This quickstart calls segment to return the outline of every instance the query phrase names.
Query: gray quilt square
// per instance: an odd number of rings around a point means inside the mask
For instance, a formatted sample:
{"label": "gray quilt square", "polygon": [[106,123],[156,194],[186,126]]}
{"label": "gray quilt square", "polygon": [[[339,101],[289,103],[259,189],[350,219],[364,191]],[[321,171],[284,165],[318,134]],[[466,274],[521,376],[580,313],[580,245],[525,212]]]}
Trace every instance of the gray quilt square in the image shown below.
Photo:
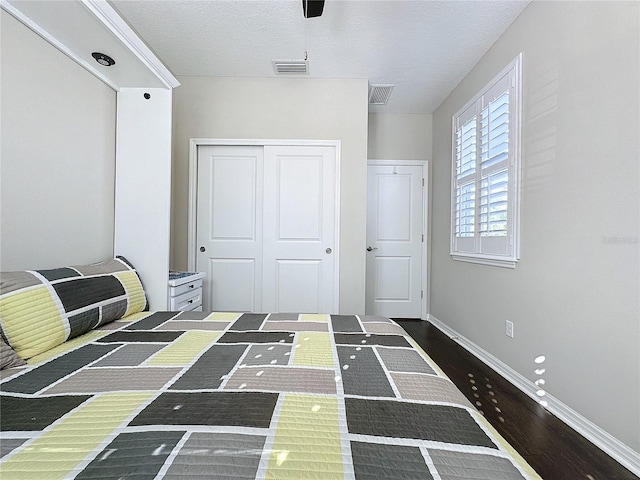
{"label": "gray quilt square", "polygon": [[243,364],[248,365],[287,365],[289,362],[291,351],[291,345],[256,345],[251,347],[243,360]]}
{"label": "gray quilt square", "polygon": [[363,322],[377,322],[392,323],[392,320],[386,317],[379,316],[365,315],[363,316],[359,316],[360,320]]}
{"label": "gray quilt square", "polygon": [[92,365],[95,367],[126,366],[138,366],[167,345],[149,344],[129,344],[124,346],[117,351],[96,363]]}
{"label": "gray quilt square", "polygon": [[174,319],[181,320],[203,320],[210,316],[212,312],[205,311],[207,312],[199,311],[186,311],[181,313]]}
{"label": "gray quilt square", "polygon": [[2,295],[24,288],[31,286],[42,284],[42,281],[32,273],[25,271],[18,271],[14,272],[2,272],[2,276],[0,278],[0,295]]}
{"label": "gray quilt square", "polygon": [[1,458],[8,454],[23,444],[28,439],[18,438],[4,438],[0,443],[0,458]]}
{"label": "gray quilt square", "polygon": [[355,315],[331,315],[331,320],[334,333],[335,332],[354,332],[358,333],[362,332],[362,328]]}
{"label": "gray quilt square", "polygon": [[248,331],[259,330],[264,321],[266,314],[253,314],[245,313],[240,316],[234,323],[230,328],[230,330],[237,331]]}
{"label": "gray quilt square", "polygon": [[195,425],[264,428],[269,428],[278,397],[278,393],[251,392],[167,392],[160,395],[148,405],[130,422],[130,426],[177,425]]}
{"label": "gray quilt square", "polygon": [[465,409],[443,405],[434,405],[388,400],[375,400],[346,397],[345,402],[348,429],[350,433],[375,436],[417,439],[464,445],[474,445],[497,449],[492,441]]}
{"label": "gray quilt square", "polygon": [[436,373],[421,355],[415,350],[396,348],[390,348],[376,347],[377,351],[386,367],[389,371],[422,373],[435,375]]}
{"label": "gray quilt square", "polygon": [[251,479],[256,477],[262,451],[266,438],[261,436],[224,433],[193,433],[185,443],[176,456],[166,474],[165,479],[206,478]]}
{"label": "gray quilt square", "polygon": [[83,479],[114,478],[155,478],[173,449],[183,436],[184,431],[147,431],[143,432],[130,432],[120,434],[82,471],[75,478],[79,480]]}
{"label": "gray quilt square", "polygon": [[475,480],[516,480],[525,478],[522,475],[510,461],[506,459],[489,455],[485,455],[443,450],[429,449],[428,451],[434,465],[442,480],[456,480],[462,478],[472,478]]}
{"label": "gray quilt square", "polygon": [[428,480],[433,479],[419,448],[396,445],[389,445],[373,443],[351,442],[351,447],[355,476],[356,480],[376,480],[380,479],[399,480],[421,479]]}
{"label": "gray quilt square", "polygon": [[299,314],[297,313],[271,313],[267,319],[267,321],[295,321],[299,320]]}
{"label": "gray quilt square", "polygon": [[385,372],[377,358],[371,347],[364,347],[338,346],[337,350],[340,363],[341,373],[343,384],[345,394],[378,397],[396,397]]}

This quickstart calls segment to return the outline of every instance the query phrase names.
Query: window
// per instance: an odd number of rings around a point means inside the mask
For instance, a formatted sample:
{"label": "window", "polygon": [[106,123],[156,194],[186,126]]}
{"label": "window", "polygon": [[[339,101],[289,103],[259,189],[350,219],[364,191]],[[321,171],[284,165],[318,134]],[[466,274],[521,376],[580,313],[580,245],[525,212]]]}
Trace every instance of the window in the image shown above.
{"label": "window", "polygon": [[521,55],[519,55],[473,99],[453,116],[451,257],[457,260],[514,268],[519,256],[519,191],[520,153]]}

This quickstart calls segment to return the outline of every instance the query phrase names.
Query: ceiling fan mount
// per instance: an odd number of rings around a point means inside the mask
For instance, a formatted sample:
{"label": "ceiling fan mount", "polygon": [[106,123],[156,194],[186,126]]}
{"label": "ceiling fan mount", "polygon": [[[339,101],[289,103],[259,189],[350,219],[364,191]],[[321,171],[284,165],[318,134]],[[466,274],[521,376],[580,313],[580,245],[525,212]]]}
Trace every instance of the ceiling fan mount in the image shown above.
{"label": "ceiling fan mount", "polygon": [[302,0],[304,14],[305,18],[309,18],[318,17],[322,15],[324,7],[325,0]]}

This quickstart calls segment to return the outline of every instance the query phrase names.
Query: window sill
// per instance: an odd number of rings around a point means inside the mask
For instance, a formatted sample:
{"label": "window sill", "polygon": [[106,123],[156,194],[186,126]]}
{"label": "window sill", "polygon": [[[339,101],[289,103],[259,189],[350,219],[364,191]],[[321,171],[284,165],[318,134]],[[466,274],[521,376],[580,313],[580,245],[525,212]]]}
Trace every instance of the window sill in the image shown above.
{"label": "window sill", "polygon": [[515,269],[518,260],[514,258],[505,258],[488,256],[468,255],[463,254],[451,253],[452,260],[465,262],[505,268]]}

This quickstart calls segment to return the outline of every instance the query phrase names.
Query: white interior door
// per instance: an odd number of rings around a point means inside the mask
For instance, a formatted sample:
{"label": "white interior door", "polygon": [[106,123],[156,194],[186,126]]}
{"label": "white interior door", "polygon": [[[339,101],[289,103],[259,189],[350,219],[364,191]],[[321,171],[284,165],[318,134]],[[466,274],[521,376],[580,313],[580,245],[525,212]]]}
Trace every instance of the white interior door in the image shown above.
{"label": "white interior door", "polygon": [[395,165],[391,166],[369,165],[368,169],[366,309],[367,314],[401,318],[418,318],[422,317],[423,240],[423,166]]}
{"label": "white interior door", "polygon": [[203,310],[258,312],[261,308],[262,286],[262,216],[263,148],[258,146],[200,146],[198,150],[198,165],[197,225],[196,232],[197,238],[196,269],[207,274],[203,282]]}
{"label": "white interior door", "polygon": [[286,312],[335,313],[338,307],[335,303],[336,239],[336,147],[324,146],[266,146],[264,154],[265,166],[263,236],[263,307],[264,311]]}
{"label": "white interior door", "polygon": [[335,146],[268,145],[264,146],[199,146],[197,168],[196,235],[196,269],[208,274],[203,283],[203,309],[221,311],[326,313],[336,313],[338,308],[337,257],[337,154]]}

